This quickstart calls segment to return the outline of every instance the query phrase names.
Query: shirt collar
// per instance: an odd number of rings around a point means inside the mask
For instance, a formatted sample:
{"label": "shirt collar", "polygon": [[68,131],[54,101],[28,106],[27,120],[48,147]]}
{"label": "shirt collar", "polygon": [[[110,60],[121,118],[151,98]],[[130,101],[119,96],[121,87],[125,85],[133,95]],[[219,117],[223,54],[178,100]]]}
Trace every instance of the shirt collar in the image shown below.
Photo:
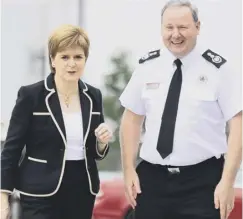
{"label": "shirt collar", "polygon": [[[182,63],[182,68],[188,68],[189,65],[193,64],[195,60],[198,56],[200,53],[199,48],[198,50],[198,46],[195,46],[191,52],[182,58],[180,59]],[[176,66],[172,63],[174,63],[174,59],[175,60],[178,58],[174,56],[167,48],[163,48],[162,52],[164,50],[166,54],[167,60],[166,58],[167,63],[171,66]]]}

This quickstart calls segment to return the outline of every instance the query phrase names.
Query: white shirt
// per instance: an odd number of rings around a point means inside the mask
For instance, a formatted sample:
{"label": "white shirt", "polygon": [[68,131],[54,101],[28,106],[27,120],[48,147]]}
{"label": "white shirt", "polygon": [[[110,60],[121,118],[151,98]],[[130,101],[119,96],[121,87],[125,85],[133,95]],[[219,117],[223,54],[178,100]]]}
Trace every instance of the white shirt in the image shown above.
{"label": "white shirt", "polygon": [[149,60],[139,65],[133,74],[128,84],[120,98],[122,106],[137,114],[146,116],[145,124],[146,130],[140,152],[141,158],[155,164],[180,166],[196,164],[214,156],[218,158],[226,152],[227,146],[225,131],[226,122],[242,110],[241,95],[241,74],[232,71],[229,66],[228,62],[224,63],[220,68],[218,68],[201,56],[207,50],[202,50],[197,47],[188,55],[181,59],[182,63],[182,85],[179,102],[174,137],[173,152],[167,157],[164,160],[156,150],[162,115],[164,108],[169,86],[176,67],[172,64],[176,58],[166,49],[160,50],[160,57]]}
{"label": "white shirt", "polygon": [[80,160],[84,159],[84,155],[83,138],[83,129],[82,114],[79,112],[75,113],[63,113],[64,122],[65,126],[67,143],[66,152],[66,160]]}

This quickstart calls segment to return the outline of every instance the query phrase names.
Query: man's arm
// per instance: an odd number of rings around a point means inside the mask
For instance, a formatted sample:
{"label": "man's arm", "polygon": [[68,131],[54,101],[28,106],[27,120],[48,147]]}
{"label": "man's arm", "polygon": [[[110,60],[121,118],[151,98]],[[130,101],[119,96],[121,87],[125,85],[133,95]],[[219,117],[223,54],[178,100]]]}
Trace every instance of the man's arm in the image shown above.
{"label": "man's arm", "polygon": [[126,192],[129,202],[134,209],[136,205],[136,198],[138,193],[141,193],[140,185],[138,176],[135,170],[135,163],[138,151],[140,139],[142,124],[143,124],[144,116],[138,115],[127,109],[126,109],[124,113],[121,121],[120,132],[120,138],[121,156],[125,185]]}
{"label": "man's arm", "polygon": [[229,129],[228,146],[228,150],[226,155],[224,168],[222,176],[222,181],[230,185],[233,185],[237,174],[237,172],[241,164],[242,160],[242,112],[240,112],[229,121]]}
{"label": "man's arm", "polygon": [[242,76],[240,71],[234,71],[230,65],[226,63],[222,68],[220,72],[220,78],[218,90],[218,103],[222,113],[223,118],[229,125],[228,148],[226,152],[225,162],[223,171],[220,182],[218,184],[215,190],[214,195],[215,208],[220,210],[221,219],[225,219],[228,217],[234,206],[234,184],[235,180],[242,158],[242,123],[242,92],[241,94],[242,86]]}
{"label": "man's arm", "polygon": [[139,146],[140,139],[142,126],[144,120],[144,116],[138,115],[126,109],[124,112],[121,122],[120,131],[120,138],[121,154],[123,170],[126,171],[126,169],[134,168]]}

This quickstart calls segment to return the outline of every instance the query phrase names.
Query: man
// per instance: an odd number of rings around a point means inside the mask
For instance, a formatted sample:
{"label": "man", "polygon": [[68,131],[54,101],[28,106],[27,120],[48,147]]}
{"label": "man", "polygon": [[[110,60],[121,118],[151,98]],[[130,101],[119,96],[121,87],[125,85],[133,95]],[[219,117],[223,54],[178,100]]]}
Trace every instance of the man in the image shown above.
{"label": "man", "polygon": [[[125,108],[120,129],[120,134],[123,170],[127,195],[132,206],[135,210],[136,219],[226,219],[232,210],[234,203],[233,185],[242,157],[242,115],[241,92],[241,76],[230,69],[228,61],[208,48],[201,50],[197,44],[197,39],[200,29],[200,23],[197,10],[189,1],[169,1],[161,12],[162,34],[163,42],[166,48],[150,52],[139,60],[139,64],[123,93],[120,98],[121,103]],[[141,162],[135,171],[135,158],[137,154],[140,138],[140,131],[146,117],[146,128],[140,152]],[[225,122],[229,122],[230,131],[228,141],[225,134]]]}

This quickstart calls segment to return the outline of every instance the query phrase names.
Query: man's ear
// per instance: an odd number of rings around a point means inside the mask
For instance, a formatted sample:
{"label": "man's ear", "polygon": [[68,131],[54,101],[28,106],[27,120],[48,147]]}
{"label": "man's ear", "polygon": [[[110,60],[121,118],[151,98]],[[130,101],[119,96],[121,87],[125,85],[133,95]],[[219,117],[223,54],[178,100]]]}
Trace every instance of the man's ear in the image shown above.
{"label": "man's ear", "polygon": [[196,24],[196,29],[197,27],[198,33],[199,33],[201,26],[201,22],[199,20]]}

